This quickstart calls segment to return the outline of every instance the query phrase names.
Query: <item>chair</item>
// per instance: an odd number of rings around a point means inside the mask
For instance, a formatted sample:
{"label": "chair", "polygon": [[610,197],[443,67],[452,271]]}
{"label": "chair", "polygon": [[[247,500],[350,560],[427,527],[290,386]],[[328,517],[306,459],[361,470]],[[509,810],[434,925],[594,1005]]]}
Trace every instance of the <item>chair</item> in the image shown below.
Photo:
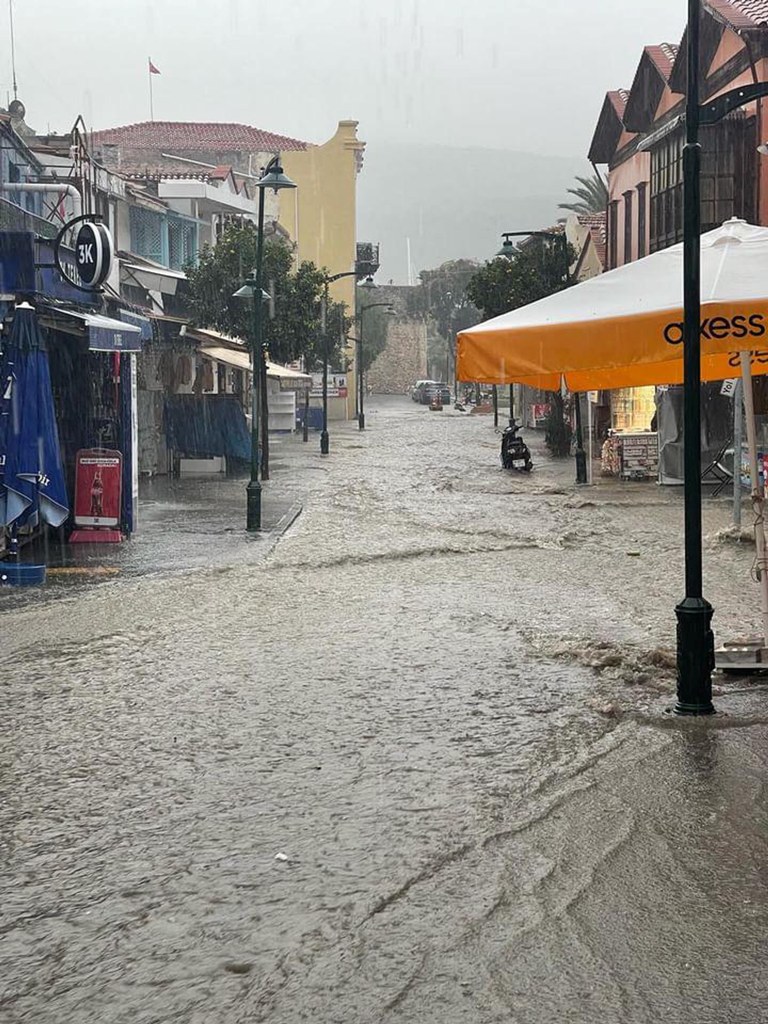
{"label": "chair", "polygon": [[733,471],[725,465],[724,460],[727,455],[734,455],[732,441],[729,440],[720,448],[711,461],[702,472],[701,479],[702,483],[715,481],[716,485],[712,492],[711,497],[717,497],[729,482],[733,482]]}

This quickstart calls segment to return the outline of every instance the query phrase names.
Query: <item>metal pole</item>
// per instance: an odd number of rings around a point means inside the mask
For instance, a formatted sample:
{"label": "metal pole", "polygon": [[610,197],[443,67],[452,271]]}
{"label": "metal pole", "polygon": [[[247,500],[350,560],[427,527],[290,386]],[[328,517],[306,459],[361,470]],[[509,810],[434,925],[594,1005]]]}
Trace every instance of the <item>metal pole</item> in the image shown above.
{"label": "metal pole", "polygon": [[593,433],[593,413],[591,396],[589,392],[587,394],[587,404],[588,422],[587,426],[588,436],[588,483],[591,485],[593,481]]}
{"label": "metal pole", "polygon": [[514,385],[510,383],[509,388],[509,424],[512,425],[514,418]]}
{"label": "metal pole", "polygon": [[261,343],[261,284],[263,245],[264,207],[264,189],[259,189],[256,280],[253,295],[252,386],[251,459],[251,474],[247,489],[247,517],[246,528],[250,533],[261,529],[261,484],[259,478],[260,460],[259,441],[261,413],[261,382],[262,366]]}
{"label": "metal pole", "polygon": [[498,428],[498,390],[497,385],[494,384],[492,389],[493,407],[494,429]]}
{"label": "metal pole", "polygon": [[328,345],[327,322],[328,290],[328,283],[326,279],[321,310],[321,329],[323,337],[323,368],[322,391],[322,428],[320,440],[320,452],[324,455],[329,455],[328,412]]}
{"label": "metal pole", "polygon": [[733,398],[734,403],[733,460],[733,524],[737,529],[741,529],[742,515],[741,456],[743,440],[743,424],[742,405],[743,385],[741,380],[737,379],[735,383]]}
{"label": "metal pole", "polygon": [[703,597],[702,560],[700,363],[700,225],[700,178],[701,148],[699,142],[699,122],[700,0],[688,0],[686,138],[683,155],[684,204],[684,460],[685,544],[685,597],[677,607],[677,701],[674,712],[683,715],[713,714],[711,674],[714,667],[714,638],[711,628],[713,608]]}
{"label": "metal pole", "polygon": [[310,389],[307,387],[304,394],[304,412],[303,423],[302,442],[308,442],[308,424],[310,404]]}
{"label": "metal pole", "polygon": [[270,452],[269,447],[269,424],[268,379],[266,355],[263,344],[260,345],[262,370],[261,381],[261,402],[262,434],[261,481],[266,481],[270,480],[269,461]]}
{"label": "metal pole", "polygon": [[764,518],[765,498],[765,485],[761,483],[758,463],[751,370],[751,353],[745,350],[741,354],[741,362],[746,424],[750,458],[751,497],[755,521],[756,569],[761,591],[762,629],[762,641],[764,645],[768,642],[768,570],[768,561],[766,555],[766,542]]}
{"label": "metal pole", "polygon": [[358,375],[359,397],[359,409],[358,424],[359,430],[365,430],[364,393],[363,356],[363,318],[361,312],[360,325],[360,335],[358,341]]}
{"label": "metal pole", "polygon": [[583,440],[580,393],[574,393],[576,433],[576,449],[575,453],[576,469],[576,484],[585,484],[588,482],[587,473],[587,464],[586,453],[583,446]]}

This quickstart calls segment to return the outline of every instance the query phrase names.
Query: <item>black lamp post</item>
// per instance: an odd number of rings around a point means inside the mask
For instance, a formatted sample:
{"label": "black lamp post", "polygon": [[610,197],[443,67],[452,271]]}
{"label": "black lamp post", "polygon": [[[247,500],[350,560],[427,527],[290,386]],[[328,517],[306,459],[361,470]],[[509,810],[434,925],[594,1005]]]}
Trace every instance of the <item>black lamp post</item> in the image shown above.
{"label": "black lamp post", "polygon": [[699,141],[700,106],[699,102],[700,0],[688,0],[686,134],[686,142],[683,152],[684,211],[684,434],[685,596],[677,607],[677,696],[676,713],[686,715],[710,714],[715,710],[712,703],[711,672],[714,668],[714,638],[711,626],[713,608],[703,596],[702,563],[700,370],[700,177],[701,149]]}
{"label": "black lamp post", "polygon": [[[330,283],[348,277],[360,278],[359,270],[354,270],[326,276],[324,280],[324,290],[321,314],[321,332],[323,336],[323,370],[322,393],[322,428],[320,440],[320,450],[323,455],[329,455],[328,408],[327,381],[328,377],[329,349],[327,326],[327,313]],[[368,275],[362,287],[371,288],[375,287],[372,277]]]}
{"label": "black lamp post", "polygon": [[683,282],[684,300],[684,497],[685,519],[685,596],[677,607],[677,701],[675,712],[682,715],[705,715],[713,713],[711,675],[714,665],[714,638],[711,626],[713,608],[703,596],[702,561],[700,364],[701,335],[700,242],[701,221],[700,204],[700,180],[701,148],[699,141],[699,125],[715,124],[733,110],[768,94],[768,83],[760,82],[735,88],[703,105],[699,104],[701,0],[688,0],[686,132],[686,142],[683,152],[684,209],[683,234],[684,256]]}
{"label": "black lamp post", "polygon": [[[364,393],[363,352],[364,336],[363,332],[364,326],[364,313],[372,308],[386,307],[389,315],[396,315],[391,302],[376,302],[361,307],[359,312],[360,324],[358,343],[357,365],[358,375],[358,424],[359,430],[365,430]],[[367,287],[374,287],[372,281]]]}
{"label": "black lamp post", "polygon": [[260,472],[260,440],[262,383],[265,367],[263,348],[260,343],[260,306],[271,297],[262,290],[261,295],[262,302],[257,302],[255,297],[259,294],[257,285],[258,273],[253,277],[247,279],[244,285],[232,296],[236,299],[247,301],[251,304],[253,315],[251,338],[251,353],[252,375],[251,459],[250,478],[246,489],[247,503],[246,529],[250,532],[255,532],[261,529],[261,496],[262,486],[259,478]]}
{"label": "black lamp post", "polygon": [[[525,232],[502,232],[503,243],[496,255],[500,257],[513,258],[517,252],[517,248],[511,239],[517,237],[538,237],[556,242],[561,248],[563,263],[563,280],[566,285],[571,284],[568,251],[568,243],[564,232],[538,231]],[[576,484],[584,484],[588,483],[586,456],[583,444],[583,436],[580,401],[579,393],[575,393],[576,445],[575,459],[576,463]],[[512,408],[510,391],[510,409]],[[510,422],[512,418],[512,412],[510,412]]]}
{"label": "black lamp post", "polygon": [[[258,212],[257,255],[255,281],[255,288],[257,295],[263,291],[263,260],[265,191],[270,188],[276,193],[281,190],[297,188],[296,183],[285,175],[278,154],[270,160],[256,184],[259,191]],[[262,341],[262,302],[254,302],[254,349],[259,355],[260,374],[259,379],[262,425],[262,434],[261,475],[263,480],[269,480],[269,450],[267,376]],[[254,387],[257,382],[254,375]]]}

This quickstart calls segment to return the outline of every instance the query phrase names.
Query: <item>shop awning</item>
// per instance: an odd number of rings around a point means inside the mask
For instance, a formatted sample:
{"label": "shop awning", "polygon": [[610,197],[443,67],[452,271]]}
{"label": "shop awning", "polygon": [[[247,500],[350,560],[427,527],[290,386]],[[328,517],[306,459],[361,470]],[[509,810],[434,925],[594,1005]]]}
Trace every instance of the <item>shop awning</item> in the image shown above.
{"label": "shop awning", "polygon": [[[683,378],[683,247],[680,243],[459,333],[457,349],[457,376],[459,380],[494,384],[521,383],[547,390],[558,390],[562,378],[573,392],[664,384],[680,384]],[[735,219],[701,236],[701,380],[719,380],[738,376],[741,350],[752,350],[753,374],[768,374],[768,229]]]}
{"label": "shop awning", "polygon": [[289,391],[298,391],[311,390],[313,383],[311,376],[291,368],[267,361],[267,376],[273,378],[278,379],[280,390]]}
{"label": "shop awning", "polygon": [[121,309],[117,312],[120,320],[132,325],[138,327],[141,333],[141,342],[147,342],[152,341],[153,337],[153,331],[151,321],[147,316],[136,313],[130,310]]}
{"label": "shop awning", "polygon": [[209,359],[243,370],[250,371],[251,367],[251,358],[248,351],[242,350],[231,349],[215,346],[204,345],[199,348],[200,353]]}
{"label": "shop awning", "polygon": [[39,311],[41,324],[46,327],[84,338],[88,344],[88,348],[92,351],[121,352],[141,352],[142,329],[132,324],[97,314],[76,311],[50,306],[41,306]]}
{"label": "shop awning", "polygon": [[182,272],[169,269],[150,261],[134,262],[128,261],[121,257],[120,264],[120,275],[122,283],[139,287],[148,291],[152,291],[170,295],[175,295],[179,281],[186,281],[186,275]]}
{"label": "shop awning", "polygon": [[[267,377],[278,380],[281,390],[291,391],[312,389],[312,379],[309,375],[282,365],[267,361]],[[209,359],[244,370],[251,371],[251,357],[248,350],[231,348],[206,344],[199,348],[200,353]]]}

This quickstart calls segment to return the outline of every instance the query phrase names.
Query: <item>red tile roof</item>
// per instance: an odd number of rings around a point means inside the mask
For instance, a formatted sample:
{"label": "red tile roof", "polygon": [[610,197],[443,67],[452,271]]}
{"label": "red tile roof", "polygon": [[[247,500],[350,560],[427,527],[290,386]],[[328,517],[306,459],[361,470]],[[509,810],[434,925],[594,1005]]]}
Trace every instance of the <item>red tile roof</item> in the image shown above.
{"label": "red tile roof", "polygon": [[578,214],[578,220],[581,225],[589,229],[592,240],[598,257],[602,266],[606,268],[607,242],[606,213],[596,213],[594,214]]}
{"label": "red tile roof", "polygon": [[215,151],[264,153],[307,150],[311,144],[238,123],[174,122],[150,121],[94,132],[92,137],[95,144],[121,145],[135,149],[160,150],[171,153],[174,149],[205,152]]}
{"label": "red tile roof", "polygon": [[607,95],[618,115],[619,119],[623,121],[624,112],[629,98],[629,91],[624,89],[619,90],[609,91]]}
{"label": "red tile roof", "polygon": [[736,29],[757,29],[768,25],[768,0],[706,0],[707,6],[718,16]]}
{"label": "red tile roof", "polygon": [[645,46],[645,51],[661,73],[665,80],[669,81],[679,50],[679,46],[675,44],[663,43],[658,45]]}

